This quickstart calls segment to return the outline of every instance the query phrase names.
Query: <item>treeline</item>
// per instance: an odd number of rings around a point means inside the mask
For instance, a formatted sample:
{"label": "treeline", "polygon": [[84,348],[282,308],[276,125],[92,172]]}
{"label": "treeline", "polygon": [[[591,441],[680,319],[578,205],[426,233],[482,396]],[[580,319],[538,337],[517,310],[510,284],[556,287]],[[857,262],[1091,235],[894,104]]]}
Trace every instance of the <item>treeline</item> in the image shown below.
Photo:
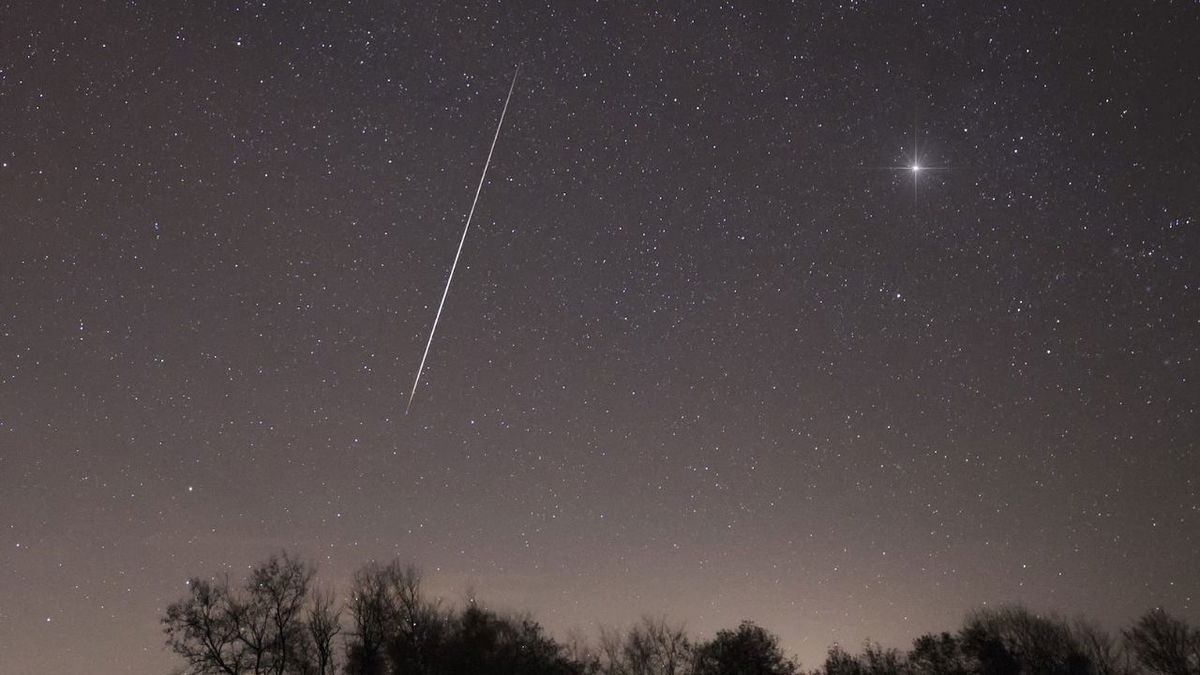
{"label": "treeline", "polygon": [[857,654],[834,646],[821,666],[807,674],[781,649],[777,636],[749,621],[703,640],[664,620],[647,618],[628,630],[603,629],[595,642],[579,638],[555,641],[529,616],[498,614],[469,599],[462,608],[448,607],[422,593],[418,571],[402,564],[366,564],[355,573],[344,602],[315,584],[315,568],[286,553],[257,565],[243,582],[235,584],[228,579],[190,579],[188,595],[168,607],[162,620],[168,647],[186,662],[179,672],[198,675],[410,675],[1200,675],[1200,630],[1156,608],[1114,636],[1090,622],[1036,614],[1019,606],[978,610],[967,616],[960,630],[919,636],[907,652],[869,643]]}

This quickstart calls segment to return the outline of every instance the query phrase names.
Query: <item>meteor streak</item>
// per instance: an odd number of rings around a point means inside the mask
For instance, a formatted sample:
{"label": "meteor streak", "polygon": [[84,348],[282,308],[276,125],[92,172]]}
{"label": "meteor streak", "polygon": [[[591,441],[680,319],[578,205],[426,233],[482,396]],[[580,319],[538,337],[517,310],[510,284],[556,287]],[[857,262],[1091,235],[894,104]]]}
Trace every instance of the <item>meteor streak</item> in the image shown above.
{"label": "meteor streak", "polygon": [[416,374],[405,413],[409,413],[430,349],[432,342],[465,241],[496,145],[499,135],[519,71],[519,65],[514,73],[494,136],[470,210],[468,214],[464,228],[453,263],[450,269],[446,284],[435,316],[421,362]]}

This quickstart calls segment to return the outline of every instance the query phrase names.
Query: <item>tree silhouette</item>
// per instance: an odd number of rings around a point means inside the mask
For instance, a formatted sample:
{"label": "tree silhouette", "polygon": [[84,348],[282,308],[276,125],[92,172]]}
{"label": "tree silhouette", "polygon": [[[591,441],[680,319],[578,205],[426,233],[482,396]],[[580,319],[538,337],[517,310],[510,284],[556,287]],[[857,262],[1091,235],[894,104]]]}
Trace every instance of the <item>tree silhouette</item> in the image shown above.
{"label": "tree silhouette", "polygon": [[814,675],[864,675],[865,667],[857,657],[845,651],[839,646],[835,645],[829,649],[824,664]]}
{"label": "tree silhouette", "polygon": [[1080,618],[1073,627],[1075,638],[1088,661],[1091,673],[1095,675],[1136,675],[1138,669],[1122,643],[1100,627]]}
{"label": "tree silhouette", "polygon": [[1173,617],[1160,608],[1152,610],[1140,617],[1131,628],[1123,632],[1126,643],[1138,662],[1152,673],[1164,675],[1197,675],[1200,671],[1200,631],[1192,628],[1187,622]]}
{"label": "tree silhouette", "polygon": [[212,582],[194,578],[188,581],[189,596],[168,606],[163,622],[168,646],[187,661],[186,672],[201,675],[221,673],[236,675],[246,672],[243,664],[247,661],[246,645],[242,644],[240,631],[234,617],[238,612],[234,606],[235,602],[230,596],[228,580]]}
{"label": "tree silhouette", "polygon": [[686,633],[681,626],[672,626],[663,618],[643,617],[641,622],[632,627],[627,633],[622,650],[624,661],[624,671],[630,675],[682,675],[691,669],[693,649]]}
{"label": "tree silhouette", "polygon": [[1093,671],[1087,652],[1077,639],[1069,623],[1054,615],[1040,616],[1018,605],[996,609],[981,609],[970,615],[962,632],[963,651],[978,663],[978,671],[984,675],[1084,675]]}
{"label": "tree silhouette", "polygon": [[310,648],[309,661],[313,666],[315,675],[334,675],[336,661],[334,640],[341,631],[341,612],[336,606],[334,594],[330,591],[326,592],[314,590],[312,596],[312,605],[308,614],[308,637]]}
{"label": "tree silhouette", "polygon": [[[449,608],[423,594],[418,570],[398,562],[365,564],[354,573],[344,603],[339,604],[332,591],[314,589],[314,569],[285,552],[254,566],[245,581],[233,585],[227,576],[190,579],[186,596],[168,606],[162,619],[167,646],[185,661],[180,672],[190,675],[529,675],[798,675],[798,665],[784,654],[775,635],[749,621],[698,642],[680,626],[649,616],[625,631],[602,627],[596,643],[576,634],[564,645],[548,635],[539,623],[525,615],[499,613],[480,604],[471,592],[462,608]],[[857,655],[834,645],[821,667],[809,675],[1200,675],[1200,630],[1158,608],[1143,615],[1117,639],[1094,624],[1011,606],[979,609],[967,615],[959,631],[920,635],[906,654],[868,641]]]}
{"label": "tree silhouette", "polygon": [[311,632],[305,621],[304,610],[313,573],[312,568],[285,553],[271,558],[252,569],[248,581],[241,588],[232,588],[226,576],[216,582],[194,578],[189,581],[189,596],[168,606],[163,622],[168,646],[187,661],[186,672],[197,675],[226,674],[280,675],[310,672],[307,645]]}
{"label": "tree silhouette", "polygon": [[948,633],[944,632],[938,635],[926,634],[916,639],[908,657],[910,667],[913,671],[927,675],[967,675],[970,671],[966,658],[962,651],[960,640]]}
{"label": "tree silhouette", "polygon": [[735,631],[721,630],[714,639],[698,646],[695,657],[694,675],[795,675],[798,666],[783,653],[779,646],[777,636],[746,620]]}
{"label": "tree silhouette", "polygon": [[472,602],[453,619],[445,641],[436,654],[437,672],[446,675],[581,675],[583,667],[567,658],[564,649],[545,634],[538,623],[528,618],[503,617]]}
{"label": "tree silhouette", "polygon": [[347,673],[354,675],[385,675],[389,662],[402,672],[421,673],[430,672],[427,656],[441,638],[447,619],[436,604],[425,600],[420,589],[420,574],[414,567],[401,565],[397,560],[385,566],[372,562],[356,571],[352,581],[348,607],[353,623],[353,629],[347,644]]}
{"label": "tree silhouette", "polygon": [[836,646],[829,650],[824,666],[818,672],[824,675],[907,675],[909,668],[905,657],[896,649],[886,649],[875,643],[867,642],[861,655],[851,655]]}

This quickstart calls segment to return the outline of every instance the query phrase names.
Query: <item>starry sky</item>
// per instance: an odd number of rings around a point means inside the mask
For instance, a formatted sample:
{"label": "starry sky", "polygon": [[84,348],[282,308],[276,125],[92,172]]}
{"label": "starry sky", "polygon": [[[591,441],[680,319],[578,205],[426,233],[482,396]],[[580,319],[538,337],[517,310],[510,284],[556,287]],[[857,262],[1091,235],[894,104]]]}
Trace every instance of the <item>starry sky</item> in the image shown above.
{"label": "starry sky", "polygon": [[[973,606],[1012,601],[1119,624],[1154,605],[1200,620],[1200,262],[1200,6],[1193,2],[988,2],[621,3],[181,2],[15,2],[0,3],[0,663],[4,672],[156,673],[178,663],[163,647],[158,618],[189,576],[242,571],[283,547],[318,563],[324,581],[340,585],[365,560],[398,557],[423,567],[430,592],[459,599],[468,583],[495,606],[529,610],[555,633],[663,613],[703,635],[750,617],[773,631],[810,668],[833,642],[903,645],[924,630],[953,630]],[[412,412],[403,409],[516,64],[521,72]]]}

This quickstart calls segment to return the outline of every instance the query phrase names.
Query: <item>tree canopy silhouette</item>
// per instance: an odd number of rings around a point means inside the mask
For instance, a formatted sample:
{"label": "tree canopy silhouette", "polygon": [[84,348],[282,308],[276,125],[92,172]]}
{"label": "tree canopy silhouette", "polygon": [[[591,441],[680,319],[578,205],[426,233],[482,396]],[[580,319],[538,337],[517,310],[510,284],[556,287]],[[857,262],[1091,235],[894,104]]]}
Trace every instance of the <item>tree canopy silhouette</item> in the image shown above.
{"label": "tree canopy silhouette", "polygon": [[[247,578],[235,584],[226,576],[189,579],[186,596],[168,605],[162,620],[167,646],[184,661],[181,672],[191,675],[615,675],[798,675],[801,667],[781,649],[778,636],[747,620],[706,640],[689,635],[683,626],[647,616],[626,631],[603,627],[596,642],[577,635],[565,643],[555,640],[530,616],[498,613],[471,598],[459,609],[424,595],[419,570],[398,561],[365,564],[354,573],[343,602],[315,585],[315,568],[284,551],[251,568]],[[1116,637],[1088,621],[1035,613],[1019,605],[971,611],[958,631],[921,635],[907,652],[867,642],[857,655],[833,646],[822,664],[807,675],[1200,675],[1200,630],[1158,608],[1147,612]]]}

